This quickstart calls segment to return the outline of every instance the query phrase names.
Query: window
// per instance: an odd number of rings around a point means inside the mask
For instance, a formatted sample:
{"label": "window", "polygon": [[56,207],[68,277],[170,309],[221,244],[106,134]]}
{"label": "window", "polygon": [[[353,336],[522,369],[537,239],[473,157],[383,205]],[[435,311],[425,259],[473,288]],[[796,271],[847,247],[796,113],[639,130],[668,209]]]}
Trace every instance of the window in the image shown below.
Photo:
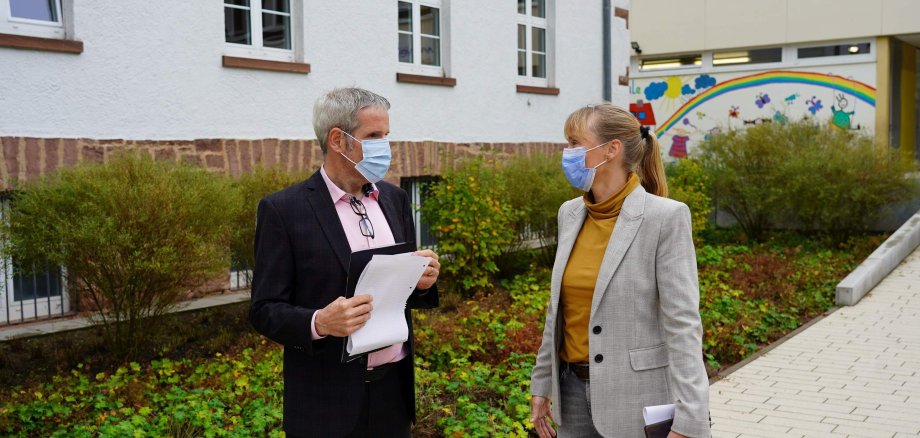
{"label": "window", "polygon": [[8,33],[20,35],[47,38],[63,39],[65,35],[62,14],[61,0],[0,0],[0,33]]}
{"label": "window", "polygon": [[757,49],[736,51],[718,52],[713,53],[713,60],[712,62],[714,66],[723,66],[736,65],[781,62],[783,49],[780,46],[775,48]]}
{"label": "window", "polygon": [[294,37],[292,22],[291,0],[224,0],[225,40],[231,53],[238,56],[263,58],[284,61],[294,61],[293,43]]}
{"label": "window", "polygon": [[240,260],[237,256],[231,257],[230,278],[230,289],[235,290],[249,288],[252,282],[252,267],[249,267],[247,262]]}
{"label": "window", "polygon": [[400,185],[409,195],[413,210],[413,217],[416,227],[416,243],[419,248],[431,248],[437,245],[437,241],[430,231],[429,225],[419,210],[419,207],[427,200],[430,195],[429,185],[438,180],[434,177],[414,177],[412,178],[402,178]]}
{"label": "window", "polygon": [[870,53],[870,43],[854,43],[852,44],[841,44],[824,46],[804,47],[798,49],[798,59],[836,56],[859,55]]}
{"label": "window", "polygon": [[[18,262],[9,258],[0,258],[0,325],[27,321],[37,318],[45,318],[66,314],[70,309],[70,304],[64,285],[62,268],[56,267],[44,270],[24,270]],[[3,199],[0,203],[0,220],[5,220],[8,209],[8,201]],[[0,240],[0,247],[6,241]]]}
{"label": "window", "polygon": [[517,19],[517,71],[519,78],[527,78],[530,85],[546,86],[548,83],[550,55],[549,26],[547,16],[547,0],[518,0]]}
{"label": "window", "polygon": [[398,1],[398,60],[403,70],[418,73],[442,76],[444,72],[443,40],[444,20],[441,0],[426,0],[422,1]]}
{"label": "window", "polygon": [[659,58],[641,59],[640,62],[640,70],[644,71],[653,70],[670,69],[692,67],[699,67],[702,63],[702,54],[691,54],[689,55],[683,55]]}

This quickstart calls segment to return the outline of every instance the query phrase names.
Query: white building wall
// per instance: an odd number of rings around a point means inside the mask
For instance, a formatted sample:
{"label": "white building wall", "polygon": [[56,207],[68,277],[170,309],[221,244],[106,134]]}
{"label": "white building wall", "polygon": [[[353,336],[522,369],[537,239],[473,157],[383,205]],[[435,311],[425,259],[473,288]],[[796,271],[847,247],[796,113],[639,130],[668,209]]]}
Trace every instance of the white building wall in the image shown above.
{"label": "white building wall", "polygon": [[[629,77],[630,57],[632,54],[630,44],[630,33],[626,20],[613,17],[611,25],[612,34],[611,38],[612,66],[612,82],[613,86],[611,102],[624,107],[628,106],[630,96],[629,85],[620,85],[618,81],[621,75]],[[611,9],[618,8],[629,10],[630,6],[630,0],[611,0]]]}
{"label": "white building wall", "polygon": [[632,29],[632,40],[639,43],[643,56],[692,52],[730,48],[750,47],[916,33],[920,32],[920,1],[913,0],[673,0],[644,0],[635,2],[631,11]]}
{"label": "white building wall", "polygon": [[[242,138],[315,138],[311,124],[313,101],[323,92],[337,86],[362,86],[391,100],[391,138],[398,140],[433,140],[455,142],[509,142],[562,141],[562,122],[574,108],[603,99],[602,2],[596,1],[555,7],[555,77],[549,85],[561,89],[558,96],[516,93],[516,2],[484,0],[444,0],[449,15],[449,75],[458,81],[455,87],[397,83],[397,14],[395,1],[358,2],[305,0],[303,7],[303,57],[312,67],[307,75],[221,67],[221,57],[225,52],[222,1],[180,1],[102,0],[74,2],[74,36],[85,44],[82,55],[0,48],[0,135],[9,136],[145,139]],[[629,61],[622,47],[613,52],[623,66]],[[623,36],[615,45],[629,43]],[[622,90],[616,95],[626,104]]]}

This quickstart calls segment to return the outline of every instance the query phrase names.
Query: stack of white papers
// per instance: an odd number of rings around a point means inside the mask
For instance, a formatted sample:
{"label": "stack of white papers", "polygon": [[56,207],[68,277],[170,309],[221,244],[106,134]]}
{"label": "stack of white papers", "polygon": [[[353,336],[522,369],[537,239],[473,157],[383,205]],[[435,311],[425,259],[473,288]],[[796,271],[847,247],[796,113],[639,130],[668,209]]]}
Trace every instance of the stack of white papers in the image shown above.
{"label": "stack of white papers", "polygon": [[414,256],[411,252],[397,255],[374,255],[361,274],[355,289],[355,295],[367,294],[373,296],[371,317],[363,327],[349,336],[346,351],[352,355],[364,353],[406,341],[408,337],[408,328],[404,312],[407,300],[415,288],[431,259],[427,257]]}
{"label": "stack of white papers", "polygon": [[673,419],[675,411],[675,404],[669,404],[667,405],[662,405],[643,407],[643,417],[646,425],[650,425]]}

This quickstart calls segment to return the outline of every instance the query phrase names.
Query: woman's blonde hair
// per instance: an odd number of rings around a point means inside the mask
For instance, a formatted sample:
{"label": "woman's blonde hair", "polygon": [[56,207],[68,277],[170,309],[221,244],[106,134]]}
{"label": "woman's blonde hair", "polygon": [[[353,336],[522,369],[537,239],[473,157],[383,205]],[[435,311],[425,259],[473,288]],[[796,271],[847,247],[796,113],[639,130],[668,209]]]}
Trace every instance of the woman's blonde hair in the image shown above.
{"label": "woman's blonde hair", "polygon": [[[658,196],[667,197],[668,190],[658,142],[653,132],[649,130],[644,140],[639,121],[626,110],[608,103],[604,103],[581,108],[572,113],[566,120],[564,130],[566,138],[576,137],[583,138],[585,133],[589,131],[601,140],[607,142],[617,139],[621,141],[624,147],[624,164],[627,171],[635,171],[646,191]],[[591,147],[596,145],[582,145],[586,147]]]}

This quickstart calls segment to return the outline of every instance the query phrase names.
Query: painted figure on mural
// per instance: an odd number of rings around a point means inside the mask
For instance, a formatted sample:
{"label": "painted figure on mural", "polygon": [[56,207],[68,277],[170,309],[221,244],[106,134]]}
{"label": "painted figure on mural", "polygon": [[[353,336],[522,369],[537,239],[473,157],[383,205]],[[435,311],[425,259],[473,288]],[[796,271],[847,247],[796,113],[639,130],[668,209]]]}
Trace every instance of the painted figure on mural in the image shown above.
{"label": "painted figure on mural", "polygon": [[808,111],[813,115],[814,115],[823,108],[822,101],[815,96],[812,96],[812,98],[805,101],[806,105],[808,105]]}
{"label": "painted figure on mural", "polygon": [[779,111],[775,111],[774,115],[773,116],[773,121],[780,123],[781,125],[785,125],[788,121],[788,118],[783,112]]}
{"label": "painted figure on mural", "polygon": [[656,125],[655,115],[651,104],[640,99],[636,102],[629,105],[629,110],[639,121],[642,126],[652,126]]}
{"label": "painted figure on mural", "polygon": [[669,151],[669,155],[676,158],[685,158],[687,155],[687,143],[690,138],[688,131],[682,128],[678,128],[676,134],[672,136],[672,144]]}
{"label": "painted figure on mural", "polygon": [[846,111],[849,105],[849,101],[843,93],[838,93],[834,96],[837,103],[836,108],[833,104],[831,108],[833,115],[831,122],[832,125],[841,129],[847,130],[851,129],[851,118],[855,113],[855,111]]}

